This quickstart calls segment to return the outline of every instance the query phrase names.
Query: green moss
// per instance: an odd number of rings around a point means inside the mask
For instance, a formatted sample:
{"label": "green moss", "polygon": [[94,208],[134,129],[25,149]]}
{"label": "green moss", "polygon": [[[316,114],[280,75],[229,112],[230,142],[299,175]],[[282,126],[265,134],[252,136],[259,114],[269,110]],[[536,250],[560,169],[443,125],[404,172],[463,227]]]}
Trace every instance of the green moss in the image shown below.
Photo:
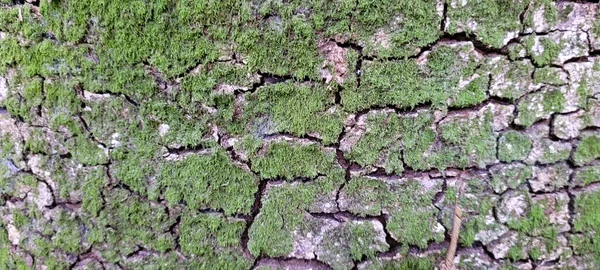
{"label": "green moss", "polygon": [[[501,48],[504,44],[504,40],[508,32],[513,32],[520,31],[522,27],[520,20],[520,15],[527,6],[530,1],[510,1],[509,3],[493,0],[482,0],[480,1],[469,1],[464,5],[449,5],[447,13],[448,21],[447,30],[451,33],[457,33],[461,30],[474,35],[485,44],[495,48]],[[471,23],[478,26],[474,29],[468,27]]]}
{"label": "green moss", "polygon": [[592,166],[584,167],[576,171],[574,176],[573,179],[572,184],[576,186],[586,186],[592,183],[594,183],[600,181],[600,165],[596,165]]}
{"label": "green moss", "polygon": [[173,205],[184,202],[192,209],[204,208],[221,209],[228,215],[239,213],[249,214],[254,200],[254,195],[258,188],[258,181],[251,174],[236,166],[228,157],[224,151],[218,150],[209,155],[192,155],[174,163],[165,163],[160,170],[156,182],[156,190],[163,191],[165,198]]}
{"label": "green moss", "polygon": [[457,154],[454,163],[461,167],[465,167],[468,165],[465,160],[476,164],[481,167],[494,161],[496,154],[496,138],[493,132],[491,122],[493,117],[491,112],[487,112],[483,120],[475,118],[471,120],[459,119],[440,125],[441,135],[442,140],[451,148],[456,148]]}
{"label": "green moss", "polygon": [[83,193],[82,202],[82,207],[84,211],[92,215],[97,215],[103,206],[104,201],[102,195],[102,190],[106,184],[106,177],[103,168],[96,168],[90,173],[85,175],[84,178],[82,188]]}
{"label": "green moss", "polygon": [[[196,147],[202,144],[204,135],[208,132],[208,128],[204,118],[197,118],[191,117],[182,110],[176,106],[167,102],[160,100],[145,102],[140,109],[140,114],[146,118],[146,127],[153,137],[153,144],[157,141],[162,144],[169,146],[175,144],[185,147]],[[168,125],[166,133],[160,136],[159,132],[161,125]]]}
{"label": "green moss", "polygon": [[531,150],[533,144],[531,140],[528,136],[522,133],[514,131],[509,131],[501,136],[498,142],[498,158],[502,161],[508,162],[522,160],[526,158]]}
{"label": "green moss", "polygon": [[84,251],[82,244],[84,231],[83,233],[81,229],[82,224],[81,220],[77,216],[71,215],[65,211],[60,211],[56,223],[58,230],[52,237],[53,246],[62,250],[68,253],[75,253]]}
{"label": "green moss", "polygon": [[25,214],[20,211],[15,211],[14,213],[13,211],[12,219],[14,224],[16,228],[21,229],[28,223],[29,219]]}
{"label": "green moss", "polygon": [[402,137],[402,144],[404,148],[404,162],[413,169],[425,169],[433,167],[431,159],[424,157],[423,153],[429,150],[436,138],[436,132],[431,127],[434,119],[432,113],[420,113],[415,117],[407,117],[402,119],[402,125],[401,129]]}
{"label": "green moss", "polygon": [[288,143],[279,142],[268,145],[267,152],[263,155],[251,158],[253,170],[257,171],[262,178],[267,179],[274,179],[280,177],[290,180],[299,177],[304,177],[313,178],[320,174],[324,174],[330,170],[334,160],[334,152],[324,152],[317,144],[303,145],[296,145]]}
{"label": "green moss", "polygon": [[487,76],[475,80],[468,85],[466,89],[459,87],[459,80],[469,78],[478,72],[477,58],[469,54],[471,47],[467,45],[455,46],[446,45],[438,47],[428,55],[426,64],[418,64],[416,60],[389,61],[381,62],[376,61],[363,63],[360,88],[356,89],[344,89],[341,93],[342,101],[345,110],[353,112],[375,106],[395,106],[401,108],[411,108],[420,104],[430,103],[435,106],[442,107],[451,105],[459,107],[478,104],[484,100],[487,86]]}
{"label": "green moss", "polygon": [[386,167],[391,171],[397,171],[402,172],[402,163],[399,151],[393,151],[400,148],[393,146],[394,142],[398,139],[399,135],[400,123],[399,118],[393,113],[388,114],[382,113],[376,113],[367,115],[366,126],[367,130],[357,143],[346,156],[355,162],[362,166],[371,165],[375,165],[384,154],[385,156]]}
{"label": "green moss", "polygon": [[591,135],[587,135],[582,138],[577,147],[573,155],[573,159],[576,165],[584,165],[600,157],[600,136]]}
{"label": "green moss", "polygon": [[490,170],[492,177],[491,185],[496,193],[501,193],[507,189],[516,189],[517,187],[533,177],[533,171],[531,167],[525,165],[519,164],[511,164],[505,167],[501,165],[493,167]]}
{"label": "green moss", "polygon": [[557,234],[557,229],[551,224],[549,219],[544,211],[545,207],[538,204],[533,204],[529,210],[528,214],[524,219],[516,221],[509,221],[507,225],[510,228],[529,235],[536,236],[540,235],[550,239]]}
{"label": "green moss", "polygon": [[252,263],[248,258],[244,258],[240,249],[238,249],[245,226],[245,221],[216,215],[206,214],[200,214],[192,212],[187,212],[182,215],[180,228],[181,232],[180,240],[181,249],[184,254],[189,255],[201,256],[205,259],[212,260],[219,260],[219,257],[226,257],[231,261],[227,264],[235,269],[248,268]]}
{"label": "green moss", "polygon": [[527,253],[526,255],[525,248],[522,246],[523,245],[519,243],[510,247],[507,254],[507,258],[511,260],[511,261],[515,261],[522,260],[527,258]]}
{"label": "green moss", "polygon": [[428,241],[433,241],[438,242],[443,240],[443,232],[435,232],[436,218],[437,211],[431,204],[436,191],[427,189],[415,179],[408,179],[404,182],[395,182],[385,183],[380,180],[365,178],[353,178],[346,186],[344,190],[348,197],[349,202],[348,209],[352,212],[361,215],[376,215],[384,211],[390,214],[387,223],[387,228],[391,235],[399,242],[409,244],[416,245],[423,248],[427,246]]}
{"label": "green moss", "polygon": [[[566,101],[564,94],[558,89],[552,89],[547,91],[530,94],[521,99],[517,107],[518,112],[517,118],[515,120],[517,124],[527,127],[530,126],[538,120],[542,118],[548,117],[548,115],[554,112],[560,112],[564,108]],[[543,106],[539,106],[540,103]]]}
{"label": "green moss", "polygon": [[339,187],[344,180],[344,170],[338,169],[330,173],[329,177],[320,177],[313,181],[305,183],[287,184],[271,186],[262,200],[262,208],[248,232],[249,236],[248,248],[254,256],[259,256],[262,254],[272,257],[285,255],[292,251],[293,245],[293,238],[292,231],[299,231],[300,235],[303,229],[308,229],[309,224],[305,221],[305,215],[307,210],[309,210],[312,204],[321,198],[329,196]]}
{"label": "green moss", "polygon": [[[379,1],[375,2],[371,1],[359,0],[357,3],[356,9],[353,13],[352,30],[358,32],[359,40],[366,43],[365,50],[366,54],[375,54],[381,57],[387,57],[391,56],[400,57],[406,57],[415,54],[418,48],[428,45],[435,41],[441,34],[439,27],[439,23],[442,18],[437,11],[437,2],[429,0],[425,1],[409,2]],[[385,33],[387,41],[383,44],[373,39],[382,28]],[[402,18],[400,21],[396,18]]]}
{"label": "green moss", "polygon": [[108,163],[108,156],[106,150],[100,145],[90,139],[83,136],[79,136],[71,141],[70,140],[67,146],[74,159],[83,164],[94,166],[95,165],[102,165]]}
{"label": "green moss", "polygon": [[[308,20],[302,16],[294,16],[288,19],[283,19],[279,16],[275,15],[264,21],[259,21],[255,28],[248,28],[236,35],[235,39],[242,53],[247,56],[248,63],[253,70],[257,70],[263,72],[282,76],[290,74],[297,78],[303,79],[304,78],[316,79],[318,75],[318,70],[324,59],[318,55],[316,40],[316,33]],[[285,61],[280,61],[277,59],[288,59]]]}
{"label": "green moss", "polygon": [[549,67],[544,67],[542,68],[537,68],[533,74],[533,82],[536,84],[540,84],[563,85],[567,83],[568,82],[563,81],[561,78],[560,74],[561,70],[557,68]]}
{"label": "green moss", "polygon": [[578,194],[575,200],[575,210],[578,214],[574,220],[573,225],[573,231],[583,233],[580,235],[574,235],[573,242],[574,252],[577,254],[591,254],[595,257],[600,256],[600,239],[596,233],[600,228],[600,220],[596,209],[600,206],[600,192],[596,191],[589,192]]}
{"label": "green moss", "polygon": [[[435,141],[437,136],[436,131],[431,126],[434,120],[433,112],[427,111],[418,113],[416,116],[409,116],[401,118],[401,140],[404,152],[404,161],[406,165],[416,170],[424,170],[432,168],[436,168],[443,170],[454,163],[457,152],[455,149],[445,148],[439,149],[433,147]],[[427,156],[422,154],[428,152]]]}
{"label": "green moss", "polygon": [[98,245],[98,249],[102,256],[113,263],[121,260],[123,255],[136,251],[138,244],[152,250],[163,252],[174,247],[174,236],[169,232],[169,228],[176,223],[177,216],[168,210],[164,205],[153,202],[149,202],[129,192],[122,189],[117,188],[104,193],[105,199],[105,206],[97,218],[94,219],[93,227],[88,232],[96,229],[100,230],[95,232],[94,239],[106,243],[103,245]]}
{"label": "green moss", "polygon": [[[246,96],[248,106],[244,108],[243,116],[252,132],[256,132],[260,135],[267,132],[288,132],[297,136],[301,136],[316,132],[320,135],[325,144],[330,144],[336,141],[343,128],[342,123],[342,115],[338,112],[327,112],[334,102],[333,93],[323,86],[319,85],[300,85],[293,83],[281,83],[259,88],[256,93]],[[272,121],[273,127],[269,130],[261,130],[264,121]]]}
{"label": "green moss", "polygon": [[531,36],[524,40],[524,41],[528,54],[532,56],[533,63],[537,66],[546,66],[550,64],[557,59],[559,53],[563,50],[565,46],[563,41],[558,43],[547,37],[540,37],[539,40],[540,45],[544,48],[540,55],[534,51],[535,41],[536,36]]}

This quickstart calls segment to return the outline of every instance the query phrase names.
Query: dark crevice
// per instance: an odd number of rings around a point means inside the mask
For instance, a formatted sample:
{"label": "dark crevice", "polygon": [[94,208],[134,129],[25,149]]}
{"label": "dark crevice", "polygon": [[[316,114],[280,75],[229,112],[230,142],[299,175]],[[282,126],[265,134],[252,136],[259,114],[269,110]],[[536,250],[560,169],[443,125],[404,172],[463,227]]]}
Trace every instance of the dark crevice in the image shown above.
{"label": "dark crevice", "polygon": [[447,16],[448,6],[448,2],[446,1],[445,0],[443,4],[442,19],[440,25],[440,31],[444,32],[445,34],[446,28],[446,22],[448,18]]}
{"label": "dark crevice", "polygon": [[[268,181],[261,181],[256,192],[254,196],[255,197],[253,205],[250,214],[250,216],[246,218],[246,225],[241,237],[241,245],[244,252],[247,256],[253,257],[250,251],[248,246],[249,238],[249,230],[259,213],[262,206],[262,199],[265,194]],[[257,257],[254,264],[256,264],[259,260]]]}

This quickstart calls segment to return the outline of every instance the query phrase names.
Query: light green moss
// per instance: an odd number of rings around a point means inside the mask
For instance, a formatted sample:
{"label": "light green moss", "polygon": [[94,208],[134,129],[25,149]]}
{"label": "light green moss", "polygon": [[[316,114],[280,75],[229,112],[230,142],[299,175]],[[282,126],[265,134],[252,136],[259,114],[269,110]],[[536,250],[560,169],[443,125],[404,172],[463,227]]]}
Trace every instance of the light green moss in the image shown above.
{"label": "light green moss", "polygon": [[[418,48],[425,46],[435,41],[441,34],[439,27],[439,23],[442,19],[437,10],[438,3],[432,0],[412,2],[378,1],[375,2],[371,1],[359,0],[353,15],[352,29],[358,33],[360,41],[366,43],[365,49],[365,53],[370,54],[375,54],[381,57],[406,57],[414,54],[418,52]],[[376,36],[382,34],[377,31],[383,31],[386,37],[379,37],[386,40],[385,42],[378,42]]]}
{"label": "light green moss", "polygon": [[167,163],[162,166],[156,180],[156,190],[162,191],[166,199],[173,205],[184,202],[192,209],[204,208],[221,209],[227,214],[241,213],[248,214],[254,201],[254,195],[258,188],[258,182],[252,174],[236,166],[228,157],[224,151],[218,150],[209,155],[192,155],[174,163]]}
{"label": "light green moss", "polygon": [[[530,1],[522,1],[518,0],[507,3],[494,0],[484,0],[482,1],[467,1],[465,5],[448,5],[448,9],[447,14],[449,22],[447,28],[450,33],[456,33],[462,30],[474,35],[485,44],[495,48],[501,48],[504,44],[504,40],[509,32],[521,31],[522,27],[520,20],[520,15],[527,6]],[[477,25],[475,29],[468,27],[469,23]]]}
{"label": "light green moss", "polygon": [[329,196],[338,188],[344,180],[344,171],[340,169],[336,169],[327,177],[320,177],[313,181],[305,183],[286,184],[273,186],[269,188],[267,194],[263,197],[261,210],[248,232],[249,236],[248,248],[254,256],[259,256],[262,254],[273,257],[285,255],[292,251],[293,243],[293,238],[292,231],[298,231],[302,234],[303,229],[309,229],[310,224],[305,221],[306,210],[309,210],[312,204],[321,198]]}
{"label": "light green moss", "polygon": [[414,60],[388,61],[381,62],[377,61],[363,63],[360,89],[344,89],[341,94],[344,109],[352,112],[375,106],[383,106],[390,105],[402,108],[411,108],[417,105],[429,103],[437,107],[454,106],[460,107],[474,105],[483,101],[486,97],[485,92],[487,88],[487,76],[473,81],[464,89],[458,86],[459,80],[469,78],[478,72],[478,60],[470,52],[471,47],[467,45],[455,46],[439,46],[429,54],[427,64],[419,64]]}
{"label": "light green moss", "polygon": [[367,130],[357,143],[346,156],[355,162],[362,166],[371,165],[375,165],[384,154],[385,156],[386,168],[392,171],[397,171],[402,172],[402,163],[399,151],[393,151],[399,147],[394,147],[394,143],[400,135],[400,122],[398,116],[392,113],[387,113],[379,112],[367,115],[366,128]]}
{"label": "light green moss", "polygon": [[250,259],[243,257],[240,245],[242,234],[245,228],[245,221],[237,219],[225,217],[213,214],[201,214],[190,211],[183,214],[180,227],[181,235],[179,239],[182,252],[187,255],[199,256],[215,265],[225,264],[232,269],[245,269],[250,267],[252,263]]}
{"label": "light green moss", "polygon": [[457,155],[453,163],[461,167],[465,167],[469,164],[466,161],[473,163],[481,167],[491,163],[495,160],[496,152],[496,137],[492,129],[491,121],[493,116],[491,112],[487,112],[483,120],[477,118],[470,120],[458,119],[440,126],[441,136],[442,140],[451,148],[456,147]]}
{"label": "light green moss", "polygon": [[437,211],[431,203],[436,191],[428,189],[417,180],[409,179],[405,182],[395,182],[385,183],[380,180],[365,178],[353,178],[346,186],[343,192],[347,194],[349,203],[348,208],[351,212],[361,215],[377,215],[383,211],[389,213],[389,218],[387,221],[387,228],[391,235],[398,241],[402,243],[416,245],[420,247],[425,247],[429,241],[440,242],[443,238],[443,232],[436,232],[435,228],[437,221],[436,217]]}
{"label": "light green moss", "polygon": [[575,174],[573,178],[572,185],[577,186],[586,186],[592,183],[599,182],[600,180],[600,166],[598,165],[594,165],[592,166],[584,167],[575,172]]}
{"label": "light green moss", "polygon": [[334,153],[329,151],[325,151],[315,144],[307,145],[296,145],[282,142],[280,143],[273,143],[267,146],[267,151],[264,155],[255,157],[251,159],[252,163],[252,168],[258,172],[262,179],[273,179],[280,177],[290,180],[299,177],[304,177],[313,178],[320,174],[324,174],[328,172],[332,165],[334,160]]}
{"label": "light green moss", "polygon": [[265,117],[274,124],[271,133],[284,132],[288,132],[294,135],[299,136],[307,135],[313,133],[318,133],[322,138],[324,143],[329,144],[335,142],[342,130],[342,115],[338,112],[328,112],[328,109],[332,107],[334,102],[333,93],[325,87],[321,85],[300,85],[293,83],[281,83],[270,86],[262,87],[254,94],[246,96],[248,106],[244,108],[243,118],[249,126],[250,132],[262,133],[260,126]]}

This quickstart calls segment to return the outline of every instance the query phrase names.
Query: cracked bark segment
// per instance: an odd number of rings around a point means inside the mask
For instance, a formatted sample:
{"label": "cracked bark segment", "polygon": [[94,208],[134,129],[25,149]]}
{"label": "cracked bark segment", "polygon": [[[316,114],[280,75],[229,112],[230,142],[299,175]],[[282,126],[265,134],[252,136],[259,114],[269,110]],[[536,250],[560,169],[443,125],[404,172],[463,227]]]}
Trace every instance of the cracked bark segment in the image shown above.
{"label": "cracked bark segment", "polygon": [[523,159],[527,158],[532,148],[533,143],[529,137],[526,134],[514,131],[509,131],[504,133],[499,137],[498,142],[498,157],[501,161],[508,162],[525,160]]}
{"label": "cracked bark segment", "polygon": [[513,0],[508,3],[503,3],[495,1],[450,1],[448,5],[446,29],[451,34],[463,32],[470,34],[474,34],[478,40],[491,47],[496,48],[500,48],[507,44],[512,39],[517,37],[523,27],[520,20],[520,15],[526,8],[530,1],[528,0]]}
{"label": "cracked bark segment", "polygon": [[579,168],[575,169],[571,184],[572,187],[583,187],[593,183],[600,182],[600,165],[596,164],[592,164],[592,165]]}
{"label": "cracked bark segment", "polygon": [[255,269],[264,270],[270,270],[283,269],[288,270],[299,269],[303,269],[326,270],[331,268],[327,265],[317,261],[312,261],[288,259],[284,260],[277,259],[271,258],[266,258],[259,261],[256,265]]}
{"label": "cracked bark segment", "polygon": [[544,122],[533,126],[526,131],[528,135],[533,142],[533,147],[526,160],[525,163],[529,165],[542,164],[549,164],[566,160],[569,158],[572,147],[571,143],[559,141],[552,141],[549,137],[550,128]]}
{"label": "cracked bark segment", "polygon": [[454,265],[459,269],[500,269],[500,264],[496,261],[491,258],[484,252],[482,248],[471,248],[459,250],[454,260]]}
{"label": "cracked bark segment", "polygon": [[569,86],[571,92],[577,93],[580,100],[580,103],[585,104],[583,101],[590,97],[600,94],[600,80],[594,79],[600,76],[600,59],[597,57],[591,57],[585,62],[578,62],[568,63],[564,65],[565,70],[569,73],[570,77]]}
{"label": "cracked bark segment", "polygon": [[417,176],[396,179],[354,178],[341,190],[339,200],[340,210],[347,211],[363,216],[368,216],[385,214],[387,224],[386,228],[394,239],[402,243],[417,245],[422,248],[426,247],[429,241],[438,242],[443,241],[444,227],[438,223],[436,217],[438,211],[432,203],[436,193],[441,191],[442,180],[436,179],[430,179],[428,175],[415,175]]}
{"label": "cracked bark segment", "polygon": [[569,60],[575,58],[587,56],[589,55],[589,49],[587,41],[588,37],[587,33],[583,31],[554,31],[556,32],[551,32],[546,35],[538,35],[534,34],[526,37],[522,40],[528,55],[532,57],[533,63],[537,66],[547,66],[552,64],[557,65],[562,65]]}
{"label": "cracked bark segment", "polygon": [[498,221],[504,224],[515,221],[525,216],[528,208],[529,207],[530,197],[528,193],[521,190],[509,190],[503,194],[498,202],[497,209],[497,214]]}
{"label": "cracked bark segment", "polygon": [[572,171],[567,164],[563,163],[558,164],[550,165],[542,167],[535,167],[533,170],[533,178],[529,182],[530,185],[533,192],[551,192],[566,186],[568,185],[570,174],[571,176]]}
{"label": "cracked bark segment", "polygon": [[527,182],[533,175],[533,171],[532,167],[519,163],[513,163],[509,164],[498,164],[491,167],[489,171],[490,171],[492,177],[491,181],[491,185],[495,193],[500,194],[509,189],[517,189],[521,185]]}
{"label": "cracked bark segment", "polygon": [[528,259],[530,256],[534,261],[545,262],[561,259],[562,256],[567,256],[571,254],[570,250],[567,246],[567,238],[561,235],[557,237],[551,242],[547,239],[536,237],[531,237],[519,234],[513,231],[512,231],[488,247],[496,259],[502,259],[506,258],[514,261]]}
{"label": "cracked bark segment", "polygon": [[[90,232],[95,232],[101,234],[94,236],[106,240],[95,247],[100,253],[105,258],[109,261],[118,262],[122,256],[136,252],[141,245],[153,250],[164,252],[175,247],[176,236],[170,231],[170,227],[177,222],[178,213],[174,211],[168,211],[166,206],[153,202],[148,202],[124,189],[115,189],[105,195],[105,211],[102,211],[98,218],[94,219]],[[109,227],[109,230],[98,230],[105,227]]]}
{"label": "cracked bark segment", "polygon": [[493,210],[499,199],[499,196],[488,194],[491,189],[491,182],[487,174],[463,172],[456,177],[446,180],[446,191],[440,202],[436,203],[436,206],[441,209],[444,225],[448,231],[452,231],[452,222],[454,207],[457,203],[463,212],[462,224],[459,236],[459,243],[463,246],[468,247],[472,247],[475,242],[480,242],[486,245],[499,237],[508,231],[507,227],[501,224],[495,219]]}
{"label": "cracked bark segment", "polygon": [[492,96],[514,100],[541,87],[532,80],[535,68],[531,62],[527,60],[515,61],[510,61],[503,56],[496,56],[487,59],[491,75],[491,79],[489,93]]}
{"label": "cracked bark segment", "polygon": [[525,269],[598,268],[597,212],[600,141],[598,133],[600,21],[598,4],[578,1],[522,0],[479,0],[402,2],[386,1],[256,2],[200,1],[139,5],[114,1],[91,4],[84,1],[4,1],[0,13],[3,22],[0,36],[0,240],[0,269],[166,268],[217,269],[283,268],[364,269],[394,268],[434,269],[449,246],[446,240],[454,198],[465,212],[455,264],[459,268]]}
{"label": "cracked bark segment", "polygon": [[582,110],[568,114],[559,114],[553,119],[552,126],[553,135],[554,135],[561,139],[571,139],[579,137],[583,129],[591,127],[600,127],[600,102],[591,99],[588,104],[590,108],[588,111]]}
{"label": "cracked bark segment", "polygon": [[352,261],[360,259],[364,256],[369,257],[374,257],[375,252],[386,251],[389,247],[385,240],[385,234],[383,226],[378,220],[371,220],[363,221],[359,220],[357,221],[348,221],[340,224],[331,226],[332,231],[328,231],[326,226],[317,229],[319,233],[323,233],[321,242],[317,244],[318,248],[315,253],[317,258],[327,263],[335,269],[346,269],[354,265]]}
{"label": "cracked bark segment", "polygon": [[492,110],[498,107],[492,106],[485,107],[476,112],[468,112],[464,114],[457,114],[448,116],[438,124],[441,138],[447,149],[452,149],[457,153],[454,161],[450,164],[454,164],[458,167],[473,166],[484,167],[489,164],[496,163],[496,156],[497,136],[494,132],[495,122],[494,120],[496,111]]}
{"label": "cracked bark segment", "polygon": [[588,31],[593,27],[596,14],[598,13],[598,6],[592,3],[566,2],[534,1],[525,14],[525,19],[527,26],[525,32],[529,33],[533,32],[570,31],[575,31],[579,30]]}
{"label": "cracked bark segment", "polygon": [[561,112],[567,112],[575,110],[577,108],[571,109],[569,100],[567,98],[569,94],[567,88],[563,87],[558,88],[554,87],[549,87],[537,92],[529,94],[520,99],[518,102],[517,108],[518,112],[514,122],[518,125],[528,127],[540,120],[550,118],[552,113]]}
{"label": "cracked bark segment", "polygon": [[391,268],[422,269],[433,269],[443,258],[443,252],[445,247],[442,243],[438,245],[433,245],[426,250],[409,250],[405,255],[405,252],[390,252],[384,256],[380,256],[363,261],[357,264],[357,269],[362,270],[371,270]]}
{"label": "cracked bark segment", "polygon": [[295,230],[298,237],[308,237],[307,224],[306,219],[311,217],[307,211],[315,211],[319,213],[335,212],[337,205],[327,205],[334,203],[337,191],[344,180],[344,171],[339,169],[331,172],[329,177],[321,177],[309,182],[295,182],[269,183],[261,199],[262,205],[260,212],[256,217],[248,232],[249,236],[248,248],[253,255],[258,256],[262,254],[273,257],[286,255],[293,251],[294,235]]}
{"label": "cracked bark segment", "polygon": [[533,196],[532,201],[533,205],[539,205],[543,211],[544,215],[548,218],[547,224],[542,224],[533,229],[535,231],[530,234],[534,235],[539,235],[544,234],[545,226],[550,226],[559,233],[570,231],[571,227],[569,222],[570,218],[569,205],[570,200],[569,195],[565,192],[550,193],[552,194],[537,195]]}

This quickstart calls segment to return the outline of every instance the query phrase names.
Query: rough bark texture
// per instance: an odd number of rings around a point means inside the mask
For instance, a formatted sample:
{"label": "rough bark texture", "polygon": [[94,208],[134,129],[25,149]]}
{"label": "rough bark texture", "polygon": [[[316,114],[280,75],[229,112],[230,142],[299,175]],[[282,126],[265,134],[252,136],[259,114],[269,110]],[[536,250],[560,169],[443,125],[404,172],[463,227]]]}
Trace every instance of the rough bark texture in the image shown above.
{"label": "rough bark texture", "polygon": [[600,82],[600,6],[593,1],[505,0],[342,1],[207,1],[185,0],[94,1],[0,0],[0,269],[432,269],[442,267],[452,239],[454,208],[463,210],[453,266],[458,269],[600,269]]}

